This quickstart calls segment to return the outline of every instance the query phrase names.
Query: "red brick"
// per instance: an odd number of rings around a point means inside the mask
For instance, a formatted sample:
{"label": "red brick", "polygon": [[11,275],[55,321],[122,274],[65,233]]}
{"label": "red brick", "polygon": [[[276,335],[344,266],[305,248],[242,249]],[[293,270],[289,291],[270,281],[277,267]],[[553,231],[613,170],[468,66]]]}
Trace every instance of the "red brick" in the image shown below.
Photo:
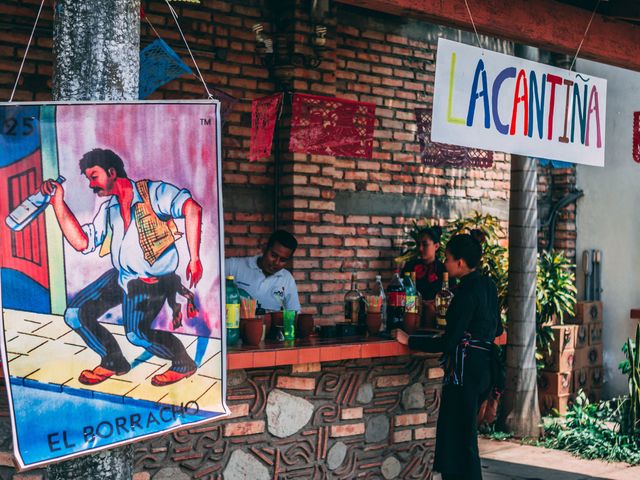
{"label": "red brick", "polygon": [[434,427],[427,427],[425,428],[417,428],[415,431],[415,439],[417,440],[428,439],[436,438],[436,428]]}
{"label": "red brick", "polygon": [[401,430],[399,431],[394,431],[393,434],[393,441],[394,443],[398,443],[407,442],[412,440],[412,430]]}
{"label": "red brick", "polygon": [[226,420],[241,417],[248,416],[249,412],[249,405],[250,404],[246,403],[241,404],[229,405],[229,408],[231,412],[230,416],[226,417]]}
{"label": "red brick", "polygon": [[356,423],[354,424],[347,424],[335,425],[331,426],[331,430],[330,437],[344,437],[349,436],[360,435],[364,434],[365,428],[365,423]]}
{"label": "red brick", "polygon": [[295,390],[303,390],[307,391],[315,389],[316,383],[315,378],[295,377],[279,376],[277,380],[277,387],[279,388]]}
{"label": "red brick", "polygon": [[321,364],[318,362],[314,362],[312,363],[308,363],[293,365],[292,368],[292,373],[313,373],[321,371]]}
{"label": "red brick", "polygon": [[394,421],[395,426],[410,426],[415,425],[426,424],[428,419],[427,413],[413,413],[409,414],[399,415],[395,417],[395,423]]}
{"label": "red brick", "polygon": [[261,433],[265,431],[265,422],[262,420],[258,420],[254,421],[243,422],[233,423],[225,423],[224,425],[223,436],[228,437],[235,436],[239,436],[252,435]]}
{"label": "red brick", "polygon": [[410,384],[409,375],[407,374],[399,374],[401,375],[381,376],[376,379],[376,386],[380,388],[401,386]]}
{"label": "red brick", "polygon": [[359,419],[363,418],[363,408],[361,407],[354,407],[352,408],[346,408],[342,409],[341,414],[341,419],[344,420],[350,420]]}

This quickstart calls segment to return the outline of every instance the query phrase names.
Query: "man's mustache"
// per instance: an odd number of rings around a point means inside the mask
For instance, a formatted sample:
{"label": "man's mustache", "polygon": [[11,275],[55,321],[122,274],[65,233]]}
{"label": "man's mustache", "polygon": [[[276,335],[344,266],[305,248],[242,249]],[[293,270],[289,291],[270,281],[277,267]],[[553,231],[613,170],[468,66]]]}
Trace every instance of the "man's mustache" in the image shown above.
{"label": "man's mustache", "polygon": [[92,187],[92,189],[94,193],[98,193],[102,191],[103,191],[103,189],[98,187]]}

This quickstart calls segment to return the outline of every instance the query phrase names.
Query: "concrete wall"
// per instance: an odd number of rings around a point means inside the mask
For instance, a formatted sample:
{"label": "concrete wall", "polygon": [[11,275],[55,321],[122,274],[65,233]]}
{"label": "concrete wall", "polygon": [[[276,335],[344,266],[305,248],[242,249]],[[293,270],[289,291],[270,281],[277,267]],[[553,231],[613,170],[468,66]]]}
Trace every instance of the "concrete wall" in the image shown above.
{"label": "concrete wall", "polygon": [[626,378],[616,369],[623,356],[621,349],[623,342],[635,332],[635,322],[629,319],[630,308],[640,307],[640,216],[637,212],[640,198],[640,165],[634,162],[632,156],[632,133],[633,111],[640,111],[640,74],[623,69],[587,61],[579,61],[575,70],[607,79],[606,155],[604,168],[577,165],[577,185],[585,194],[578,204],[577,230],[578,286],[581,299],[584,294],[584,273],[580,264],[582,252],[586,249],[599,249],[603,252],[602,277],[604,311],[604,360],[605,376],[604,397],[626,393]]}

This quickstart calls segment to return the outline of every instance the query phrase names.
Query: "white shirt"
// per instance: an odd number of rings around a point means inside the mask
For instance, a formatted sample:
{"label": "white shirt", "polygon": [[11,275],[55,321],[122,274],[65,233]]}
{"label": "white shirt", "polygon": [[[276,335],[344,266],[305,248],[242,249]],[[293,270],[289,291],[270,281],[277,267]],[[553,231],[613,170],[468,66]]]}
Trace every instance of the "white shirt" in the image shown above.
{"label": "white shirt", "polygon": [[225,274],[234,276],[236,284],[259,302],[262,307],[267,310],[280,310],[281,306],[275,292],[280,292],[284,286],[284,309],[293,310],[299,312],[301,308],[296,284],[292,274],[284,268],[272,275],[266,276],[258,265],[257,261],[260,255],[251,257],[236,257],[225,259]]}
{"label": "white shirt", "polygon": [[[134,210],[136,204],[143,201],[133,181],[131,181],[133,189],[133,197],[131,205],[131,221],[126,233],[119,203],[115,195],[101,205],[92,223],[83,225],[82,229],[88,238],[88,246],[82,253],[87,254],[97,249],[104,241],[108,231],[107,221],[112,229],[111,250],[111,256],[112,264],[119,272],[118,284],[127,292],[127,283],[133,279],[155,277],[175,272],[178,266],[179,258],[175,244],[168,247],[158,259],[151,266],[145,259],[144,254],[139,242],[139,237]],[[170,218],[183,218],[183,204],[192,196],[188,190],[180,189],[169,183],[150,181],[148,185],[151,206],[158,217],[164,220]]]}

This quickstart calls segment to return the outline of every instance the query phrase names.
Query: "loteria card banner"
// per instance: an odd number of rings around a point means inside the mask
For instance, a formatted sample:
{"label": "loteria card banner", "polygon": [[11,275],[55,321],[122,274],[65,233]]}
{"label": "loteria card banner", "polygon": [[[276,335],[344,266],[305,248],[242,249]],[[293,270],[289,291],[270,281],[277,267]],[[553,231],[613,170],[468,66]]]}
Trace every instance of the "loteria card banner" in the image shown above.
{"label": "loteria card banner", "polygon": [[223,286],[222,282],[223,236],[221,190],[219,102],[193,102],[0,104],[0,302],[2,309],[1,350],[13,429],[14,453],[21,468],[32,468],[225,417],[225,357],[223,337]]}
{"label": "loteria card banner", "polygon": [[596,166],[604,166],[605,140],[606,80],[439,38],[433,104],[431,141]]}

